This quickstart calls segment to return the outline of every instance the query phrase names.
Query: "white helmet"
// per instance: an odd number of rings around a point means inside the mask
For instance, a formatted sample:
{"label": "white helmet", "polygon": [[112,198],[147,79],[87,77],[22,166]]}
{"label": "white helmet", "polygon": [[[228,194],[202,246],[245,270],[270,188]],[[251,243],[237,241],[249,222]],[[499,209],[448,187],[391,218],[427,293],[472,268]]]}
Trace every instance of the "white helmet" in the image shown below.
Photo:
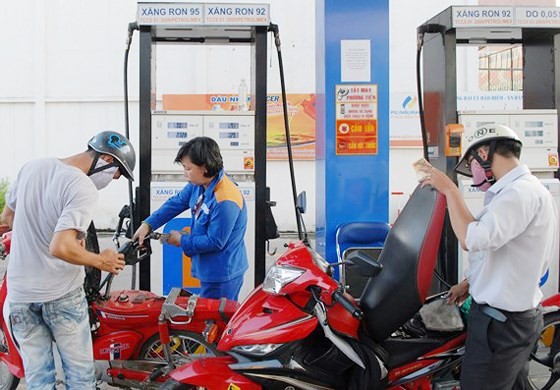
{"label": "white helmet", "polygon": [[463,152],[459,161],[454,168],[454,171],[465,176],[472,177],[472,175],[467,159],[469,155],[475,157],[477,148],[483,145],[490,145],[491,147],[487,164],[489,170],[494,150],[496,141],[502,139],[514,140],[522,144],[516,133],[510,128],[504,125],[496,124],[491,124],[477,129],[473,132],[469,133],[464,133],[462,139],[462,146]]}

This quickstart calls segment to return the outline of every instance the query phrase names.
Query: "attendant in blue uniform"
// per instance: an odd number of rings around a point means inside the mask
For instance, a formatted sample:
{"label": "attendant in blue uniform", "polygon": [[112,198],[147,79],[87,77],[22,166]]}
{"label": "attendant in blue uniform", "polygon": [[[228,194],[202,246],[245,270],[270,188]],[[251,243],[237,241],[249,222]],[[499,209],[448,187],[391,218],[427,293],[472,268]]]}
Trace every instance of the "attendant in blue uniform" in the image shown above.
{"label": "attendant in blue uniform", "polygon": [[248,267],[247,254],[244,239],[247,222],[247,209],[243,196],[235,183],[224,173],[222,157],[218,145],[213,139],[206,137],[197,137],[184,144],[179,150],[174,162],[183,165],[185,176],[189,182],[179,193],[166,201],[161,207],[145,220],[134,234],[134,238],[142,242],[149,232],[159,228],[184,211],[190,209],[192,214],[190,235],[177,231],[171,231],[168,243],[182,248],[183,252],[192,259],[192,275],[201,281],[200,297],[237,299],[243,282],[243,276]]}

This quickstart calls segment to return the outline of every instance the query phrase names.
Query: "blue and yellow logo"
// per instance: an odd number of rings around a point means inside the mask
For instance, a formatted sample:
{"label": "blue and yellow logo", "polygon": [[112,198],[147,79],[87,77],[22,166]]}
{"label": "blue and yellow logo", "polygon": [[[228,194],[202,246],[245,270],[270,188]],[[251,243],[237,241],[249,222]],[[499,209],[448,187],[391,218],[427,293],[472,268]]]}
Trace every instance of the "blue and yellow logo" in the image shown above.
{"label": "blue and yellow logo", "polygon": [[416,97],[407,96],[403,101],[402,103],[402,107],[405,109],[409,110],[413,109],[416,105],[417,99]]}

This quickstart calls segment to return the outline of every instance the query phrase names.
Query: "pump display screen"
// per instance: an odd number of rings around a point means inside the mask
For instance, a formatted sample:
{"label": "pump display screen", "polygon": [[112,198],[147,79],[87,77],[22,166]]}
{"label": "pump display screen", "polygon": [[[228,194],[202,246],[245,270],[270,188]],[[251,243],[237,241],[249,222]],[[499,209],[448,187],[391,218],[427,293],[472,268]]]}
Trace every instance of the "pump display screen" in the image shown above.
{"label": "pump display screen", "polygon": [[183,138],[187,138],[187,132],[175,131],[168,131],[167,133],[167,137],[170,138],[178,139]]}
{"label": "pump display screen", "polygon": [[525,121],[525,126],[528,127],[532,128],[536,128],[540,127],[540,128],[544,127],[544,125],[543,121],[527,121],[526,123]]}
{"label": "pump display screen", "polygon": [[239,132],[220,132],[219,134],[219,138],[222,139],[230,139],[239,138]]}
{"label": "pump display screen", "polygon": [[186,122],[168,122],[167,126],[169,130],[170,129],[179,129],[188,128],[188,123]]}
{"label": "pump display screen", "polygon": [[528,137],[542,137],[544,134],[543,130],[525,130],[525,136]]}
{"label": "pump display screen", "polygon": [[239,123],[237,122],[220,122],[219,125],[219,129],[239,129]]}

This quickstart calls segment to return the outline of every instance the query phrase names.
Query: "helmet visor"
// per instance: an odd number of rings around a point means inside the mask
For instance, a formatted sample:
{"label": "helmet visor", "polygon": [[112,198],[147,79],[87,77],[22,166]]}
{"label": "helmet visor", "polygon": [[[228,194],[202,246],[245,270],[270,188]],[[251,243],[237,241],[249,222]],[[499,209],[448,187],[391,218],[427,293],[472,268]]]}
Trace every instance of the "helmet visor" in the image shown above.
{"label": "helmet visor", "polygon": [[469,177],[472,177],[472,172],[471,172],[469,163],[467,161],[466,155],[461,158],[461,159],[455,166],[453,169],[456,173]]}

